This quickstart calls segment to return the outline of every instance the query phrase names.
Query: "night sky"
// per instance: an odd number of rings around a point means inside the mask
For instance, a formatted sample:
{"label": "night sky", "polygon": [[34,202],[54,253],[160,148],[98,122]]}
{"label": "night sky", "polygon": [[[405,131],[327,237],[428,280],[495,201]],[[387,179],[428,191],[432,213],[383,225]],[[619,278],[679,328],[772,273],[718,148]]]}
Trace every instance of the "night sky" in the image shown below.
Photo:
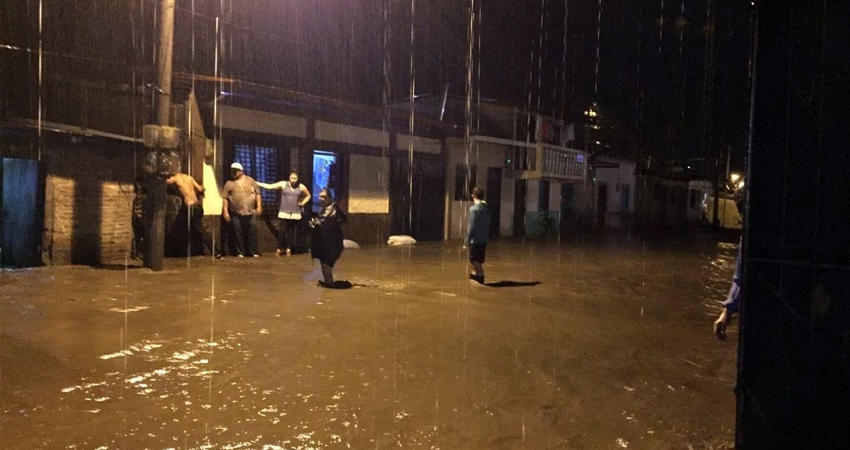
{"label": "night sky", "polygon": [[[406,101],[410,92],[412,54],[416,94],[441,94],[447,85],[451,95],[466,96],[470,11],[474,7],[473,92],[481,97],[574,120],[593,102],[598,102],[603,121],[617,128],[611,144],[623,148],[636,160],[645,161],[649,155],[682,164],[694,158],[715,158],[718,149],[732,146],[732,167],[742,166],[746,139],[750,37],[750,2],[711,0],[716,36],[709,51],[706,0],[656,1],[605,0],[601,3],[594,0],[478,0],[472,3],[445,0],[409,1],[354,0],[343,2],[327,0],[177,0],[174,68],[177,73],[215,75],[218,54],[218,76],[367,104],[382,105],[386,86],[390,103]],[[97,112],[114,108],[110,99],[98,100],[98,91],[135,92],[142,112],[151,104],[156,29],[154,0],[43,0],[44,83],[42,91],[45,118],[68,123],[84,120],[95,129],[98,120],[131,115],[126,111]],[[0,81],[3,87],[0,109],[5,116],[35,116],[38,102],[37,64],[39,0],[6,0],[0,7]],[[132,120],[139,122],[138,108]],[[79,118],[81,110],[91,111]]]}

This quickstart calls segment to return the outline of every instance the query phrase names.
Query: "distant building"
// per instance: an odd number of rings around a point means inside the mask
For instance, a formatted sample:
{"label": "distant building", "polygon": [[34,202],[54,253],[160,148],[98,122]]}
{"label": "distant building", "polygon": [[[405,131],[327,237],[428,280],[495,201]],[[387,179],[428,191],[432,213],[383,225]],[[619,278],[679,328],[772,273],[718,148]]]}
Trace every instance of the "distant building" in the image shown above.
{"label": "distant building", "polygon": [[491,235],[495,237],[522,236],[537,236],[559,232],[590,213],[588,177],[588,155],[583,151],[567,147],[568,130],[564,122],[555,118],[488,101],[477,104],[469,122],[470,127],[468,141],[466,137],[465,98],[444,98],[426,96],[416,100],[416,111],[418,115],[454,123],[450,129],[455,130],[454,135],[446,136],[447,174],[445,189],[445,239],[460,239],[466,231],[466,215],[471,202],[470,193],[473,186],[478,185],[485,188],[491,213]]}
{"label": "distant building", "polygon": [[599,156],[596,160],[595,171],[599,228],[612,229],[628,229],[632,227],[635,211],[636,179],[636,163],[621,159]]}
{"label": "distant building", "polygon": [[688,222],[689,194],[688,183],[687,179],[678,179],[667,174],[662,174],[638,169],[636,176],[636,209],[635,214],[636,226],[646,229],[685,228]]}

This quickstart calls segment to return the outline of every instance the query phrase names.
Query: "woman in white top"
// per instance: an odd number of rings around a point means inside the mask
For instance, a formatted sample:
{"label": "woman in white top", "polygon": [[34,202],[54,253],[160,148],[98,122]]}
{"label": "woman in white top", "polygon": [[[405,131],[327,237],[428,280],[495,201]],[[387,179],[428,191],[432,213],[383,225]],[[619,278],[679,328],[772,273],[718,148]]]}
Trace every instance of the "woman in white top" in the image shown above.
{"label": "woman in white top", "polygon": [[273,184],[257,182],[258,186],[265,189],[275,189],[281,191],[280,206],[278,217],[278,232],[277,236],[278,248],[275,255],[280,257],[285,248],[286,255],[291,257],[291,251],[296,245],[299,224],[303,216],[303,208],[311,201],[311,195],[308,189],[298,181],[298,174],[293,170],[289,176],[289,181],[279,181]]}

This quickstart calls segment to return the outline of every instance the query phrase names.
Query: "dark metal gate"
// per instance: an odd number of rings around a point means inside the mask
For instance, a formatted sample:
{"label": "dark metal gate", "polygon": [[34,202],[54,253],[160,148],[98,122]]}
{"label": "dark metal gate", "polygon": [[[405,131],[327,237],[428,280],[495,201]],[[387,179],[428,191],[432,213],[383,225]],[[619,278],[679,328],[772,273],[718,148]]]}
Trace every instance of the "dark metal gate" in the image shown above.
{"label": "dark metal gate", "polygon": [[44,181],[38,160],[3,158],[0,167],[0,267],[33,267],[41,264],[41,244],[43,225]]}
{"label": "dark metal gate", "polygon": [[409,235],[420,241],[434,241],[443,239],[445,171],[443,158],[439,155],[415,154],[411,163],[409,155],[398,155],[392,156],[391,179],[391,199],[392,233]]}
{"label": "dark metal gate", "polygon": [[749,175],[746,182],[751,187],[745,227],[741,317],[739,348],[737,449],[850,449],[850,395],[846,392],[850,381],[850,214],[850,128],[847,121],[850,110],[850,68],[847,57],[850,32],[850,3],[838,1],[781,0],[757,2],[758,32]]}

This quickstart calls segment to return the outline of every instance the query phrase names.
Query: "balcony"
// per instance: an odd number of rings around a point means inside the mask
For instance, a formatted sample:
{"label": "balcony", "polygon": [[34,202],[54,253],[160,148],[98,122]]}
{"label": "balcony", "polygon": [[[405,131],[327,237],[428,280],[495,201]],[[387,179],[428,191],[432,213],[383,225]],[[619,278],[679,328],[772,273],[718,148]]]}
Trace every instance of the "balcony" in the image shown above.
{"label": "balcony", "polygon": [[533,175],[537,178],[547,178],[565,180],[582,181],[585,179],[587,167],[587,155],[583,152],[578,150],[546,144],[537,144],[535,151],[537,159],[535,166],[541,168],[538,174]]}
{"label": "balcony", "polygon": [[505,154],[505,167],[510,178],[521,179],[546,179],[559,182],[580,182],[585,180],[587,172],[587,154],[579,150],[549,144],[524,142],[484,136],[475,136],[474,141],[498,144],[504,148]]}

